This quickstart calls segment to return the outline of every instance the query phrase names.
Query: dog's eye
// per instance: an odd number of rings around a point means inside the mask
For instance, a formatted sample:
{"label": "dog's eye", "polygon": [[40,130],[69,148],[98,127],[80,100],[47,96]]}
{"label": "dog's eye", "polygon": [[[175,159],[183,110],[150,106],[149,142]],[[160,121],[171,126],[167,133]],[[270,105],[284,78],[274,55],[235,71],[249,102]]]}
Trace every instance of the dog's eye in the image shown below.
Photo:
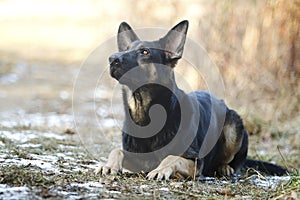
{"label": "dog's eye", "polygon": [[149,55],[150,53],[149,49],[142,49],[141,52],[142,55]]}

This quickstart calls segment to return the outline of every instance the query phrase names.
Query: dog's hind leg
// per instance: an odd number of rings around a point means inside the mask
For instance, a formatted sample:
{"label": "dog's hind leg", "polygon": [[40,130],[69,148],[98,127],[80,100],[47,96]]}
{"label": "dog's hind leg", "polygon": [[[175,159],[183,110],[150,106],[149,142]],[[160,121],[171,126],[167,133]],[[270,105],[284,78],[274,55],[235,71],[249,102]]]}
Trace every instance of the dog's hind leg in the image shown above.
{"label": "dog's hind leg", "polygon": [[122,169],[122,163],[124,158],[124,154],[122,150],[118,148],[113,150],[112,150],[108,157],[108,161],[107,161],[106,165],[102,166],[101,164],[95,171],[97,175],[98,173],[104,175],[111,174],[115,175],[119,171]]}
{"label": "dog's hind leg", "polygon": [[170,155],[163,159],[157,168],[152,171],[148,173],[147,178],[150,179],[154,179],[161,180],[163,179],[168,180],[172,174],[174,176],[187,177],[194,177],[195,171],[195,162],[192,160],[186,159],[182,157]]}
{"label": "dog's hind leg", "polygon": [[247,144],[245,144],[246,138],[247,136],[243,124],[242,120],[236,112],[232,110],[229,110],[226,116],[225,124],[219,141],[219,145],[218,152],[217,156],[219,164],[220,164],[217,170],[218,174],[222,176],[229,176],[235,173],[243,163],[246,157],[247,151],[245,154],[243,149],[247,148]]}
{"label": "dog's hind leg", "polygon": [[233,160],[231,161],[230,165],[237,173],[244,165],[246,160],[248,149],[248,136],[246,131],[244,128],[243,132],[243,136],[241,148],[239,150],[235,155]]}

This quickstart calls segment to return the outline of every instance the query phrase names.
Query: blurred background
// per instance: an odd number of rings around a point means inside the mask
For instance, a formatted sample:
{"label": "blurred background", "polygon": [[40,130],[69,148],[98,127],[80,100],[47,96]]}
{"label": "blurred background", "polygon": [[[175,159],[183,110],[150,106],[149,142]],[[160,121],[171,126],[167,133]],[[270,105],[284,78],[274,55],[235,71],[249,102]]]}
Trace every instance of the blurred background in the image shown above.
{"label": "blurred background", "polygon": [[[235,0],[225,1],[213,0],[209,1],[201,0],[154,0],[146,1],[124,0],[84,0],[29,0],[25,1],[13,0],[0,0],[0,108],[2,119],[8,121],[16,119],[15,115],[24,117],[23,113],[39,113],[72,114],[72,92],[74,80],[80,68],[81,64],[98,45],[115,35],[120,22],[127,21],[133,28],[159,27],[168,29],[183,19],[189,20],[190,26],[188,33],[188,37],[202,45],[207,51],[211,59],[218,67],[223,77],[226,91],[226,100],[228,104],[242,115],[250,135],[255,135],[256,141],[263,141],[267,144],[274,145],[271,141],[278,141],[275,145],[281,145],[288,152],[294,150],[299,151],[300,145],[300,11],[300,0],[253,0],[249,1]],[[193,87],[202,89],[201,82],[191,78]],[[107,66],[107,58],[103,58],[103,65]],[[187,76],[193,76],[188,72],[183,72]],[[35,123],[30,121],[30,126]]]}

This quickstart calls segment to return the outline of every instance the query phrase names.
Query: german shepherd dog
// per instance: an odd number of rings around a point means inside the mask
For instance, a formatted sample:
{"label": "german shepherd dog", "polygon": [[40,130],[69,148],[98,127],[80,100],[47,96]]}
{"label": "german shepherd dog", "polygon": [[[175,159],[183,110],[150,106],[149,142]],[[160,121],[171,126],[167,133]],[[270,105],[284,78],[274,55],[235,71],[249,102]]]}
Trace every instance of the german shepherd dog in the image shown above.
{"label": "german shepherd dog", "polygon": [[[248,143],[248,136],[241,117],[233,110],[227,107],[223,101],[204,91],[198,91],[187,94],[178,88],[175,79],[173,69],[178,61],[182,56],[189,22],[185,20],[176,25],[163,37],[155,41],[141,41],[129,25],[124,22],[120,24],[118,32],[117,41],[119,52],[112,55],[109,58],[111,76],[122,84],[125,118],[122,134],[122,149],[114,149],[110,154],[106,165],[97,167],[96,172],[103,175],[116,173],[124,169],[135,172],[143,171],[147,173],[147,179],[168,179],[172,177],[219,176],[230,176],[239,172],[242,167],[254,168],[272,175],[284,175],[288,170],[276,165],[261,161],[247,159]],[[163,111],[159,110],[163,107]]]}

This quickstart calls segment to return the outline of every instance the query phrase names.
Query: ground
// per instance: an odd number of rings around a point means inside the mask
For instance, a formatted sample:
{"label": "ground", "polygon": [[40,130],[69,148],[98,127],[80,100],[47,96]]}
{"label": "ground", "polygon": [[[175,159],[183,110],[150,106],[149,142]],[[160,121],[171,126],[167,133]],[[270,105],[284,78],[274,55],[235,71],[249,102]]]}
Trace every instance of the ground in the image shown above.
{"label": "ground", "polygon": [[233,180],[208,178],[203,180],[181,180],[159,181],[147,181],[144,174],[120,174],[116,176],[110,176],[102,177],[94,173],[95,168],[100,162],[91,158],[81,144],[77,142],[74,134],[70,130],[63,133],[56,133],[34,130],[24,127],[5,128],[0,133],[1,143],[1,162],[0,197],[3,199],[35,199],[46,198],[55,199],[59,198],[64,199],[117,199],[121,198],[130,199],[134,198],[153,199],[185,199],[189,198],[194,199],[198,198],[221,199],[225,198],[242,199],[267,199],[286,198],[297,199],[297,194],[299,198],[299,188],[300,180],[298,175],[279,177],[273,177],[263,176],[258,173],[254,173],[250,176],[243,175]]}

